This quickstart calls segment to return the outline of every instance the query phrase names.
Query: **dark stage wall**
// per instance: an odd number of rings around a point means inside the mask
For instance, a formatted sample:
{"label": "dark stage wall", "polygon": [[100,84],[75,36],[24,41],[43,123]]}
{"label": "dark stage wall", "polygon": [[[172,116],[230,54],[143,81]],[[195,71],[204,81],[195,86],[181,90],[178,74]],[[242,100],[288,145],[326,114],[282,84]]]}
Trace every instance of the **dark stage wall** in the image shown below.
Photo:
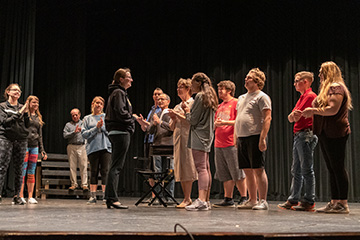
{"label": "dark stage wall", "polygon": [[[292,143],[292,125],[288,123],[287,117],[299,96],[293,88],[293,77],[296,72],[304,70],[312,71],[317,75],[321,63],[332,59],[342,68],[345,80],[353,96],[354,109],[350,114],[352,133],[348,142],[346,162],[349,170],[351,184],[349,198],[353,201],[360,201],[360,179],[358,174],[360,153],[359,146],[359,114],[360,28],[359,19],[360,1],[196,1],[124,1],[46,0],[20,1],[0,0],[6,6],[31,17],[31,12],[23,6],[25,2],[36,8],[36,22],[29,31],[35,35],[35,53],[27,52],[26,56],[31,56],[35,59],[33,80],[30,92],[40,97],[40,108],[45,118],[44,143],[48,152],[65,153],[66,144],[62,137],[63,126],[70,120],[69,111],[78,106],[84,115],[89,114],[91,99],[98,94],[107,98],[107,87],[115,70],[125,66],[131,68],[134,81],[129,93],[135,112],[146,115],[152,103],[152,92],[155,87],[160,87],[172,97],[171,107],[180,101],[176,94],[176,82],[181,77],[186,78],[201,70],[209,75],[215,86],[220,80],[229,79],[237,84],[236,97],[245,92],[243,85],[246,73],[253,67],[258,67],[266,72],[267,80],[264,90],[273,100],[273,117],[269,138],[266,169],[269,177],[269,198],[274,199],[285,199],[289,192]],[[133,169],[135,165],[131,158],[142,153],[143,132],[138,128],[133,137],[120,190],[126,195],[137,195],[141,188]],[[9,33],[5,30],[10,26],[20,34],[24,31],[20,26],[28,26],[29,22],[7,13],[2,8],[0,37],[1,65],[6,67],[8,60],[4,54],[9,49],[18,49],[6,40]],[[318,147],[316,151],[315,166],[317,181],[317,195],[320,200],[329,200],[328,174]],[[20,80],[27,83],[28,79],[5,78],[10,73],[16,72],[16,68],[2,68],[1,92],[9,82]],[[220,185],[215,183],[211,192],[215,195],[221,191]],[[313,84],[314,91],[318,90],[318,77]],[[20,25],[9,25],[11,21],[17,21]],[[211,157],[213,173],[215,171]]]}

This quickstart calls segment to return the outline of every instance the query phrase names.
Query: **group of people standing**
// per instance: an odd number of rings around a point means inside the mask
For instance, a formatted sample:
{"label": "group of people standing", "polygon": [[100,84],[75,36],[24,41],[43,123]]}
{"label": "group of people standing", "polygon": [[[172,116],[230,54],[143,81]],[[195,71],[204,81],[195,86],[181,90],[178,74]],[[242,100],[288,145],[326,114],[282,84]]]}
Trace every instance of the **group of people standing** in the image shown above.
{"label": "group of people standing", "polygon": [[[232,81],[221,81],[218,85],[218,94],[222,102],[219,106],[217,97],[210,80],[204,73],[198,73],[193,75],[192,79],[180,79],[178,83],[178,95],[182,101],[173,109],[169,109],[165,112],[156,105],[158,96],[165,95],[160,88],[154,89],[154,104],[146,120],[141,114],[135,117],[145,133],[154,121],[165,120],[164,115],[168,114],[172,120],[167,120],[173,132],[174,156],[174,166],[175,180],[181,183],[184,199],[177,207],[191,211],[208,210],[212,207],[234,207],[233,192],[235,184],[239,191],[241,196],[237,209],[267,210],[269,206],[266,200],[268,187],[268,181],[265,169],[265,152],[267,148],[267,135],[272,121],[271,112],[272,108],[270,97],[262,91],[266,80],[265,75],[258,67],[250,70],[245,79],[246,94],[241,95],[238,99],[234,99],[235,85]],[[291,171],[293,177],[289,197],[285,203],[277,205],[280,208],[301,211],[312,211],[328,213],[349,213],[349,208],[347,203],[348,185],[348,176],[345,166],[345,147],[350,131],[348,112],[352,107],[351,96],[345,84],[339,67],[333,62],[329,61],[322,64],[319,73],[320,82],[319,97],[312,91],[311,86],[314,79],[314,73],[303,71],[295,74],[294,87],[301,95],[293,110],[288,117],[289,122],[294,124],[293,161]],[[313,168],[313,156],[318,140],[330,175],[331,201],[324,207],[315,209],[315,176]],[[214,138],[216,172],[214,177],[224,183],[224,201],[210,206],[209,197],[212,179],[209,164],[209,153]],[[190,197],[192,184],[197,178],[199,196],[193,203]],[[145,146],[158,143],[150,141],[154,137],[148,132],[145,138]],[[301,198],[301,193],[303,185],[305,194]]]}
{"label": "group of people standing", "polygon": [[[222,102],[219,106],[218,98],[209,77],[201,72],[193,75],[192,79],[179,79],[177,86],[177,92],[181,102],[169,110],[170,97],[159,88],[155,89],[153,96],[154,104],[146,118],[133,114],[132,106],[127,93],[133,82],[130,69],[121,68],[116,71],[112,83],[108,86],[109,96],[105,114],[103,110],[106,101],[101,97],[94,97],[91,106],[91,114],[80,120],[80,112],[77,108],[71,111],[72,121],[66,124],[64,130],[64,138],[68,139],[68,151],[71,173],[71,191],[77,187],[76,167],[79,162],[83,190],[88,192],[87,173],[87,158],[89,159],[91,172],[90,183],[90,198],[87,204],[96,203],[99,170],[101,174],[104,204],[109,208],[122,209],[129,208],[120,203],[117,193],[119,178],[124,165],[131,137],[135,129],[135,120],[139,123],[145,133],[144,148],[144,155],[148,156],[152,145],[173,145],[174,153],[174,161],[167,167],[174,168],[175,181],[180,182],[185,199],[176,207],[191,211],[208,210],[214,207],[234,207],[233,191],[235,185],[241,194],[238,209],[266,210],[270,208],[267,202],[268,180],[265,168],[265,152],[267,148],[267,137],[272,120],[271,113],[272,109],[270,97],[262,91],[266,80],[264,72],[257,68],[251,69],[244,80],[247,93],[241,95],[238,99],[234,98],[235,84],[227,79],[218,83],[218,95]],[[313,153],[318,140],[330,175],[331,200],[325,207],[316,209],[317,212],[334,213],[350,213],[347,202],[348,186],[348,176],[345,166],[345,147],[350,131],[348,112],[352,107],[351,97],[338,66],[332,61],[322,64],[319,72],[320,88],[318,97],[312,90],[313,74],[305,71],[295,74],[294,87],[301,95],[293,110],[288,116],[289,123],[294,122],[294,132],[291,194],[286,202],[277,206],[281,208],[304,211],[315,211],[315,177],[313,167]],[[41,130],[43,123],[38,107],[39,100],[31,95],[24,106],[18,103],[21,91],[17,84],[11,84],[5,91],[6,102],[0,103],[0,139],[0,187],[2,188],[10,159],[14,162],[15,172],[15,191],[14,204],[23,204],[21,169],[28,169],[28,181],[29,203],[33,203],[32,192],[33,187],[32,166],[39,150],[45,160],[46,156],[42,143]],[[219,203],[211,205],[209,199],[212,180],[209,161],[209,155],[213,141],[215,149],[216,178],[224,184],[224,199]],[[154,156],[154,171],[161,171],[166,160],[160,156]],[[192,184],[198,179],[198,197],[193,203],[191,199]],[[169,192],[173,195],[174,185],[170,184]],[[302,185],[305,193],[301,199]]]}
{"label": "group of people standing", "polygon": [[[148,133],[145,138],[145,144],[157,145],[158,141],[149,142],[149,134],[154,134],[153,139],[163,138],[159,131],[149,132],[149,127],[160,118],[160,127],[170,126],[170,131],[174,131],[173,135],[174,155],[174,170],[175,180],[181,183],[184,199],[176,208],[184,208],[189,211],[209,210],[213,207],[234,207],[233,190],[236,184],[241,196],[238,208],[243,209],[265,210],[269,208],[266,201],[267,189],[267,178],[265,170],[265,161],[264,152],[267,147],[266,141],[271,121],[271,100],[262,90],[266,80],[265,75],[260,69],[256,68],[250,70],[245,80],[245,86],[248,92],[237,99],[234,98],[235,84],[229,80],[221,81],[218,85],[218,91],[219,97],[223,102],[219,105],[216,93],[208,76],[201,72],[193,75],[192,79],[179,79],[177,87],[178,95],[182,101],[173,109],[169,109],[165,112],[161,107],[157,112],[157,100],[166,95],[158,87],[154,92],[154,104],[146,120],[141,116],[134,115],[144,131]],[[215,160],[216,170],[215,177],[224,183],[224,200],[220,203],[211,205],[209,200],[212,178],[209,161],[209,154],[215,138]],[[192,203],[191,196],[192,183],[198,179],[198,198]],[[155,157],[154,161],[162,161]],[[249,191],[249,199],[246,198]]]}

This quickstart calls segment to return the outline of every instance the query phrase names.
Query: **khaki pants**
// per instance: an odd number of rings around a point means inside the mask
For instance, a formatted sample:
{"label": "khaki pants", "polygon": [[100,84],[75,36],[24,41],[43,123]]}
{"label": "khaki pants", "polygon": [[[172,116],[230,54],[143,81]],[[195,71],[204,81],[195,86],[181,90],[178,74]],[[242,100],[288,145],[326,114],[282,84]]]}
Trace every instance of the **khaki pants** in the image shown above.
{"label": "khaki pants", "polygon": [[78,186],[77,181],[77,167],[79,167],[80,171],[80,175],[81,179],[82,187],[87,186],[88,186],[88,179],[87,168],[88,162],[85,145],[79,145],[69,144],[67,147],[67,152],[70,168],[70,175],[71,185],[76,187]]}

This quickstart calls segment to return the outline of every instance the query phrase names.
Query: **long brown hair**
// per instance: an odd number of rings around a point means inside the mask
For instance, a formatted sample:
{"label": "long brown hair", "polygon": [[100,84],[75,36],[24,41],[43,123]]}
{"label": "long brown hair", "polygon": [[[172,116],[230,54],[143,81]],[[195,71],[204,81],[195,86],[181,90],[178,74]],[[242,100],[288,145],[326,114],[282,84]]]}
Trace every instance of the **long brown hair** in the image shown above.
{"label": "long brown hair", "polygon": [[194,74],[192,78],[192,81],[196,81],[201,83],[200,88],[200,92],[202,92],[203,93],[202,100],[204,106],[207,107],[211,108],[215,111],[217,110],[218,104],[218,99],[215,91],[209,78],[205,73],[199,72],[195,74]]}
{"label": "long brown hair", "polygon": [[[28,105],[27,107],[29,112],[30,112],[30,102],[34,100],[38,102],[39,102],[39,98],[33,95],[29,95],[26,101],[27,101]],[[43,120],[42,121],[42,116],[39,110],[39,107],[35,112],[39,119],[39,122],[42,127],[45,124]],[[31,121],[31,118],[30,119]]]}

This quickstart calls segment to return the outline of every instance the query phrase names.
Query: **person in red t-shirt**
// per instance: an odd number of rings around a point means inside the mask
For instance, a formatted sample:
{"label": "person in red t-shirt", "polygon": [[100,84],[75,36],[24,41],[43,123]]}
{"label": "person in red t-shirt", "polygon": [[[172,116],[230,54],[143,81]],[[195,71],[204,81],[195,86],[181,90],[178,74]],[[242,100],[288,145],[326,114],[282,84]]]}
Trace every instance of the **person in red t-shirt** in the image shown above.
{"label": "person in red t-shirt", "polygon": [[216,169],[215,178],[224,183],[224,200],[217,204],[212,205],[215,207],[235,207],[233,199],[233,191],[235,183],[241,195],[240,203],[245,202],[247,193],[245,178],[245,174],[243,170],[239,168],[237,156],[237,150],[234,144],[234,125],[237,112],[236,108],[237,100],[234,96],[235,90],[235,84],[229,80],[221,81],[218,85],[218,92],[219,98],[224,101],[219,106],[215,114],[215,163]]}
{"label": "person in red t-shirt", "polygon": [[[314,78],[311,72],[302,71],[297,73],[295,76],[294,84],[296,91],[302,93],[300,97],[291,113],[287,116],[290,123],[295,122],[294,126],[293,157],[292,168],[291,166],[292,181],[290,191],[290,195],[285,203],[277,205],[280,209],[288,209],[304,211],[315,211],[315,177],[313,169],[313,155],[314,149],[317,144],[318,140],[317,136],[313,134],[312,128],[313,122],[313,118],[306,118],[302,116],[302,111],[306,108],[311,106],[313,101],[317,95],[312,91],[311,86]],[[301,200],[301,194],[302,186],[304,186],[304,196]]]}

